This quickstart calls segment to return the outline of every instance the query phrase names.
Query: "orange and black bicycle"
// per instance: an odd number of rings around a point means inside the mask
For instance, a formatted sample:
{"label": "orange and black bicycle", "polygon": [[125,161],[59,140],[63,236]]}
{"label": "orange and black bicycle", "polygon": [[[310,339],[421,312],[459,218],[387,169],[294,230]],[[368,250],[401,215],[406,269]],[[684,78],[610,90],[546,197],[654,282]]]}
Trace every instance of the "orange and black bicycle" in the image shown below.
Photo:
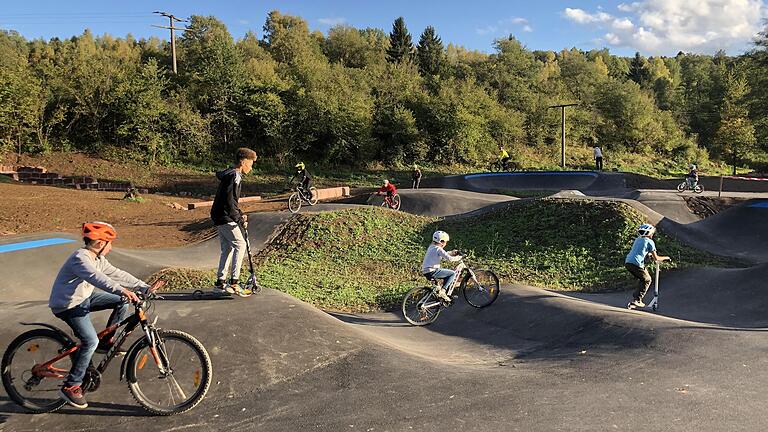
{"label": "orange and black bicycle", "polygon": [[[156,415],[172,415],[190,410],[202,401],[208,391],[212,378],[212,367],[210,358],[204,347],[196,338],[182,331],[161,329],[155,326],[157,317],[150,323],[146,314],[152,310],[152,300],[157,297],[154,293],[148,294],[136,293],[140,300],[134,304],[135,312],[131,316],[99,333],[99,338],[123,328],[114,338],[114,344],[97,366],[89,365],[81,387],[84,393],[96,391],[100,386],[103,373],[117,354],[120,347],[138,326],[145,334],[130,346],[121,365],[120,380],[125,379],[134,398],[143,408]],[[72,365],[72,358],[80,347],[67,333],[54,326],[43,323],[20,323],[43,327],[25,332],[12,341],[2,357],[2,383],[9,397],[18,404],[34,413],[45,413],[54,411],[66,404],[57,394]]]}

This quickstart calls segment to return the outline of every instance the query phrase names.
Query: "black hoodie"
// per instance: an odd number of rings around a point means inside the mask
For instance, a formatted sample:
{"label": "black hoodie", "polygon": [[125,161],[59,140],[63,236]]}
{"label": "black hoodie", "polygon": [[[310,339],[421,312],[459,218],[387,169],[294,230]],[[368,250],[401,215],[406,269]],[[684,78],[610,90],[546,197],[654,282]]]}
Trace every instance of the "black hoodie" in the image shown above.
{"label": "black hoodie", "polygon": [[211,217],[215,225],[221,225],[233,222],[237,223],[241,220],[242,214],[238,206],[241,190],[240,173],[233,168],[229,168],[222,171],[215,173],[220,182],[211,210]]}

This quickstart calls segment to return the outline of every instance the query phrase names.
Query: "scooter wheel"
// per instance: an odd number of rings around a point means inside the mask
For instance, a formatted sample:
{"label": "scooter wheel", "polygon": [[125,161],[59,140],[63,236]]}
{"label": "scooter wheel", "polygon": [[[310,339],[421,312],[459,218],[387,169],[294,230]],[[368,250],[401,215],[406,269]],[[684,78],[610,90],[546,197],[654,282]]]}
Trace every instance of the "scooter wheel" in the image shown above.
{"label": "scooter wheel", "polygon": [[192,294],[193,299],[198,300],[202,299],[204,295],[203,291],[201,290],[195,290]]}

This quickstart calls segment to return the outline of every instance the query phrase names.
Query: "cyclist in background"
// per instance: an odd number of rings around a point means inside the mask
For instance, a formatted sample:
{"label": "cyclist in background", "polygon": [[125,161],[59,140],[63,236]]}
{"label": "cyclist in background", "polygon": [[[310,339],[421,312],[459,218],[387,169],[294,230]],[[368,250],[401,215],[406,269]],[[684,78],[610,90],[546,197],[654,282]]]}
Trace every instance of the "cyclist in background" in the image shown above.
{"label": "cyclist in background", "polygon": [[385,179],[383,182],[383,186],[378,190],[377,195],[381,195],[382,193],[386,192],[386,196],[391,203],[391,201],[394,195],[398,193],[397,189],[389,180]]}
{"label": "cyclist in background", "polygon": [[697,166],[694,164],[690,164],[689,168],[689,172],[686,177],[686,181],[688,182],[689,189],[693,190],[693,189],[698,183],[699,179],[698,175]]}
{"label": "cyclist in background", "polygon": [[298,179],[302,193],[308,201],[311,198],[310,193],[311,181],[311,177],[306,168],[304,162],[300,162],[295,165],[296,172],[289,182],[292,184],[294,180]]}
{"label": "cyclist in background", "polygon": [[499,154],[499,159],[504,170],[508,170],[508,163],[510,159],[510,157],[508,153],[504,147],[501,147],[500,156]]}

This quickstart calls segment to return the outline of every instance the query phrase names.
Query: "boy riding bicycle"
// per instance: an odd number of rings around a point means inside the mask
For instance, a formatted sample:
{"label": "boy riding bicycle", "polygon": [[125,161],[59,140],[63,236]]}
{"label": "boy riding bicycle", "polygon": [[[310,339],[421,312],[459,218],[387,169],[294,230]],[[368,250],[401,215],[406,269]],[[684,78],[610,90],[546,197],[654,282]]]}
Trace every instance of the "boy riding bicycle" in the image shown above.
{"label": "boy riding bicycle", "polygon": [[697,167],[694,163],[689,166],[690,171],[689,172],[686,176],[686,180],[690,189],[693,189],[698,183],[699,179],[698,174]]}
{"label": "boy riding bicycle", "polygon": [[[100,341],[89,316],[90,312],[112,309],[106,328],[122,322],[128,308],[126,300],[136,303],[139,299],[133,291],[138,289],[149,293],[162,286],[164,282],[158,281],[151,286],[124,271],[117,269],[107,261],[106,256],[112,249],[112,241],[117,238],[117,233],[110,224],[102,222],[84,223],[81,230],[84,243],[84,247],[71,254],[60,270],[54,282],[49,299],[49,306],[55,316],[68,324],[82,344],[74,359],[70,370],[59,392],[59,396],[72,406],[85,409],[88,405],[82,393],[81,385],[94,352],[107,352],[112,347],[114,332],[108,333]],[[104,291],[94,291],[94,287]]]}
{"label": "boy riding bicycle", "polygon": [[377,191],[377,195],[381,195],[382,193],[386,192],[386,197],[389,205],[391,205],[392,199],[398,192],[397,189],[389,180],[385,179],[383,182],[383,186]]}
{"label": "boy riding bicycle", "polygon": [[429,280],[436,279],[443,279],[443,284],[437,291],[438,297],[447,302],[452,301],[446,291],[453,283],[457,275],[454,270],[441,268],[440,264],[442,260],[455,262],[461,260],[462,256],[456,251],[446,252],[444,249],[450,239],[449,235],[446,232],[438,230],[433,233],[431,245],[427,249],[422,265],[422,275]]}
{"label": "boy riding bicycle", "polygon": [[499,159],[500,163],[504,170],[507,170],[510,157],[508,153],[504,147],[502,147],[500,152]]}
{"label": "boy riding bicycle", "polygon": [[241,192],[241,185],[242,175],[250,172],[257,155],[253,150],[246,148],[239,148],[236,153],[236,164],[232,167],[217,173],[216,175],[220,182],[211,210],[210,214],[219,236],[220,240],[221,253],[216,282],[213,291],[213,295],[224,295],[235,294],[244,297],[252,294],[239,286],[239,278],[247,247],[243,230],[247,225],[247,215],[243,214],[238,205]]}
{"label": "boy riding bicycle", "polygon": [[652,280],[650,275],[645,267],[645,260],[646,256],[650,256],[656,261],[663,261],[670,260],[670,256],[663,256],[657,255],[655,243],[652,238],[656,230],[654,226],[649,224],[642,224],[637,230],[639,236],[635,240],[632,247],[625,260],[625,268],[638,280],[638,284],[637,288],[634,292],[633,298],[628,306],[641,307],[645,307],[643,299],[650,286]]}
{"label": "boy riding bicycle", "polygon": [[296,178],[299,180],[300,188],[300,192],[306,200],[312,199],[310,190],[311,184],[311,177],[306,168],[304,162],[300,162],[295,165],[297,171],[288,183],[292,184]]}

